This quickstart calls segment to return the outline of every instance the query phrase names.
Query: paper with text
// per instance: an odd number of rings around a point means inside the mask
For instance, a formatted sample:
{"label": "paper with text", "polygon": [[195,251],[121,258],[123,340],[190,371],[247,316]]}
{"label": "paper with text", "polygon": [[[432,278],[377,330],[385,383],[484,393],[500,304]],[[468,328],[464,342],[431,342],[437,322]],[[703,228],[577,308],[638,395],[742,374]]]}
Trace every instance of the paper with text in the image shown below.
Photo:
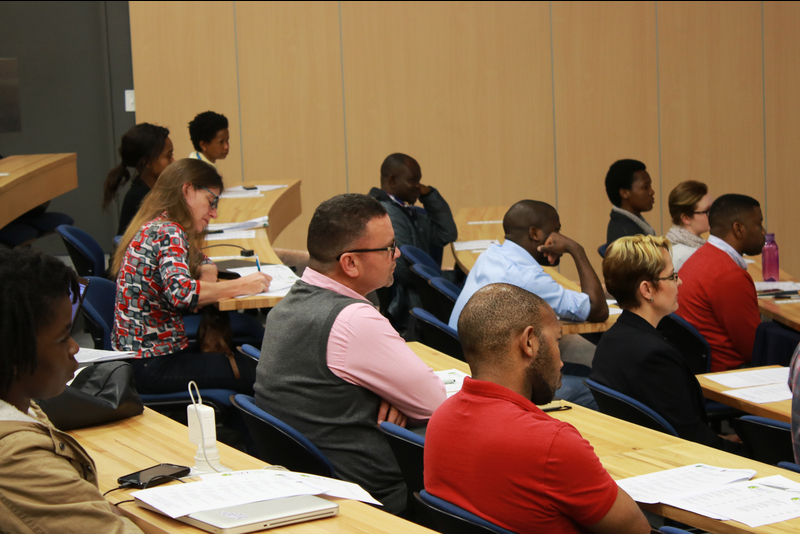
{"label": "paper with text", "polygon": [[256,230],[240,230],[238,231],[226,231],[222,233],[216,234],[210,234],[206,235],[206,241],[226,241],[240,239],[252,239],[256,237]]}
{"label": "paper with text", "polygon": [[264,216],[241,222],[219,223],[210,224],[206,227],[208,231],[222,231],[224,232],[236,230],[245,230],[255,228],[267,227],[269,216]]}
{"label": "paper with text", "polygon": [[[290,268],[284,265],[278,265],[270,264],[261,266],[261,272],[266,274],[272,277],[269,291],[255,295],[247,295],[236,298],[243,298],[249,296],[285,296],[289,290],[299,278]],[[256,265],[251,267],[244,267],[229,269],[229,271],[237,273],[241,276],[246,276],[259,271]]]}
{"label": "paper with text", "polygon": [[479,240],[469,241],[455,242],[453,245],[455,251],[482,251],[487,249],[493,244],[499,244],[499,241],[495,239],[496,240]]}
{"label": "paper with text", "polygon": [[661,502],[668,498],[685,495],[687,492],[714,487],[744,480],[748,480],[755,476],[756,471],[745,469],[728,469],[701,464],[691,465],[624,479],[617,481],[618,486],[625,490],[635,501],[650,504]]}
{"label": "paper with text", "polygon": [[788,382],[789,367],[779,367],[781,368],[764,369],[709,375],[705,375],[708,379],[730,388],[742,388],[749,387]]}
{"label": "paper with text", "polygon": [[462,389],[464,378],[469,376],[471,376],[456,369],[448,369],[450,370],[436,371],[435,374],[443,381],[446,390],[446,394],[448,398]]}
{"label": "paper with text", "polygon": [[723,394],[758,404],[783,401],[792,399],[792,393],[786,382],[781,384],[772,384],[761,386],[724,391]]}

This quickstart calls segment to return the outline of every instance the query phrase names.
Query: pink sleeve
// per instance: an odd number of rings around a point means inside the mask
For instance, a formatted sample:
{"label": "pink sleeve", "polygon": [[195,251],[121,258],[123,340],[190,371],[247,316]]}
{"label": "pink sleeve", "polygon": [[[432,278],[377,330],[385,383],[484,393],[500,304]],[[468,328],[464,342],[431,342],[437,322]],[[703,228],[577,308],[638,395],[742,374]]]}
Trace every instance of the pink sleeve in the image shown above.
{"label": "pink sleeve", "polygon": [[417,420],[427,420],[446,398],[444,384],[434,373],[406,344],[385,318],[368,303],[350,305],[341,312],[334,323],[328,340],[327,363],[332,372],[346,381],[370,390],[411,418]]}

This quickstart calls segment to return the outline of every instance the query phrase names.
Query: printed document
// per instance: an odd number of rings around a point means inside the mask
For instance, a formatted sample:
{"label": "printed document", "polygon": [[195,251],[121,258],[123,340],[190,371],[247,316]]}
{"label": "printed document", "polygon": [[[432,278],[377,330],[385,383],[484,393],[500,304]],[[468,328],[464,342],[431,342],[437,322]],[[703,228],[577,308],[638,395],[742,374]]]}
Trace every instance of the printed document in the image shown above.
{"label": "printed document", "polygon": [[125,352],[93,349],[81,347],[75,357],[79,364],[84,364],[118,360],[129,359],[134,358],[136,352]]}
{"label": "printed document", "polygon": [[744,371],[732,373],[725,373],[706,376],[708,379],[730,388],[741,388],[780,383],[786,384],[788,381],[789,369],[787,366],[778,368]]}
{"label": "printed document", "polygon": [[481,240],[467,241],[455,242],[453,246],[455,251],[480,251],[488,249],[492,244],[499,244],[499,241],[495,239],[496,240]]}
{"label": "printed document", "polygon": [[761,386],[724,391],[723,394],[740,399],[759,404],[783,401],[792,399],[792,393],[787,384],[783,383]]}
{"label": "printed document", "polygon": [[[285,296],[289,290],[299,278],[290,268],[284,265],[270,265],[261,265],[261,272],[273,277],[270,286],[269,291],[255,295],[247,295],[236,298],[243,298],[249,296]],[[259,271],[255,265],[251,267],[244,267],[229,269],[229,271],[237,273],[241,276],[246,276]]]}
{"label": "printed document", "polygon": [[256,230],[240,230],[238,231],[226,231],[222,233],[216,234],[209,234],[204,238],[208,241],[226,240],[225,241],[231,240],[242,239],[252,239],[256,237]]}
{"label": "printed document", "polygon": [[456,369],[448,369],[450,370],[439,371],[435,371],[435,374],[443,381],[446,390],[446,394],[448,398],[455,394],[462,388],[463,382],[465,377],[470,376]]}
{"label": "printed document", "polygon": [[241,222],[221,223],[210,224],[207,226],[207,230],[212,232],[219,231],[228,232],[226,231],[241,230],[245,230],[253,228],[268,227],[268,216],[264,216]]}
{"label": "printed document", "polygon": [[623,489],[637,502],[652,504],[663,502],[667,499],[684,495],[691,491],[716,487],[734,482],[749,480],[756,475],[756,471],[747,469],[728,469],[701,464],[691,465],[624,479],[617,481],[619,487]]}

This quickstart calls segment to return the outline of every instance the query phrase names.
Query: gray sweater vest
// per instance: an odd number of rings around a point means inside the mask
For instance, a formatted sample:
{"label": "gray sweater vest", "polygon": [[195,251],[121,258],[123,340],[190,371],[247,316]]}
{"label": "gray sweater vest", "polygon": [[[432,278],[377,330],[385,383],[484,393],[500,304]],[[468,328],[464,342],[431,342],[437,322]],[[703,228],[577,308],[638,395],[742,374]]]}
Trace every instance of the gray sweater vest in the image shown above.
{"label": "gray sweater vest", "polygon": [[352,384],[336,376],[327,366],[327,345],[331,329],[340,312],[349,305],[365,302],[298,281],[286,297],[268,314],[265,338],[258,366],[255,387],[255,399],[258,406],[301,432],[325,454],[333,465],[339,478],[359,484],[384,505],[385,511],[397,514],[406,508],[407,491],[395,458],[386,438],[376,426],[380,397],[367,389]]}

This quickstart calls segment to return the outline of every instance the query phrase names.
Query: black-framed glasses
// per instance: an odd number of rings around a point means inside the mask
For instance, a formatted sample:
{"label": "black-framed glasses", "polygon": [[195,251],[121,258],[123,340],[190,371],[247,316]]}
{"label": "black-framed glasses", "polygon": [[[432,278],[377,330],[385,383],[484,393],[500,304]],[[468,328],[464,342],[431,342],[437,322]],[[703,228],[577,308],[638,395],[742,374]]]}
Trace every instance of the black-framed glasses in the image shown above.
{"label": "black-framed glasses", "polygon": [[692,213],[696,215],[704,215],[708,216],[710,211],[710,209],[708,209],[704,211],[693,211]]}
{"label": "black-framed glasses", "polygon": [[368,249],[361,249],[346,251],[338,255],[335,259],[338,262],[344,254],[353,253],[363,253],[370,252],[389,251],[391,256],[394,257],[397,246],[396,241],[393,241],[391,245],[387,247],[376,248]]}
{"label": "black-framed glasses", "polygon": [[672,275],[666,277],[660,278],[656,278],[653,280],[658,281],[668,281],[666,280],[673,281],[677,281],[679,277],[679,275],[678,271],[674,271]]}
{"label": "black-framed glasses", "polygon": [[219,203],[220,197],[207,188],[203,186],[195,184],[192,184],[196,187],[198,187],[212,194],[214,198],[210,203],[210,208],[213,209],[217,209]]}

